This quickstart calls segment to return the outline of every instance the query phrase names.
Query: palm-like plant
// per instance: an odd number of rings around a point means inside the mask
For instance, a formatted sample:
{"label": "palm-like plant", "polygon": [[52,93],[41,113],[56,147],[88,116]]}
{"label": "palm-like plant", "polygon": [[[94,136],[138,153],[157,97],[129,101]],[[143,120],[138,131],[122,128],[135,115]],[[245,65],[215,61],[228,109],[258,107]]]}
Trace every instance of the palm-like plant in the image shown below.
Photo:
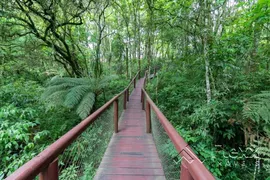
{"label": "palm-like plant", "polygon": [[55,77],[50,80],[41,98],[46,102],[49,107],[60,105],[64,106],[68,108],[72,108],[76,109],[76,113],[83,119],[87,117],[90,113],[96,101],[97,96],[101,93],[103,89],[105,89],[111,80],[115,79],[116,76],[108,76],[106,77],[97,79],[85,78],[77,78],[59,77]]}
{"label": "palm-like plant", "polygon": [[270,135],[270,91],[264,91],[262,92],[252,97],[251,97],[250,101],[249,101],[244,105],[243,114],[246,119],[250,119],[255,122],[263,126],[264,130]]}

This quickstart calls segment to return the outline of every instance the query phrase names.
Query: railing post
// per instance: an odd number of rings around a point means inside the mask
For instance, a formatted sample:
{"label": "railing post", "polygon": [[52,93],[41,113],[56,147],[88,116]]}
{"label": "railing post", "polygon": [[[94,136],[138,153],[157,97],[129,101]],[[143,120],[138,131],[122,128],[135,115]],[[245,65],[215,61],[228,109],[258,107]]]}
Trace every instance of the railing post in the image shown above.
{"label": "railing post", "polygon": [[148,80],[148,73],[146,71],[145,80],[144,82],[146,83],[143,85],[146,85]]}
{"label": "railing post", "polygon": [[134,78],[134,88],[136,88],[136,78]]}
{"label": "railing post", "polygon": [[182,158],[181,167],[180,176],[180,180],[193,180],[193,179],[190,173],[186,164],[187,163],[189,163],[184,159],[186,158]]}
{"label": "railing post", "polygon": [[118,133],[118,99],[116,99],[113,104],[114,104],[114,132],[117,133]]}
{"label": "railing post", "polygon": [[143,90],[141,88],[141,103],[142,101],[143,96],[142,98],[143,95]]}
{"label": "railing post", "polygon": [[127,91],[126,89],[124,93],[124,97],[123,102],[124,100],[123,105],[123,109],[126,109],[127,95]]}
{"label": "railing post", "polygon": [[146,77],[143,78],[145,78],[144,81],[143,87],[145,88],[146,84]]}
{"label": "railing post", "polygon": [[39,174],[39,180],[58,180],[58,159],[55,159],[46,169]]}
{"label": "railing post", "polygon": [[129,101],[129,88],[127,88],[127,101]]}
{"label": "railing post", "polygon": [[151,109],[150,104],[146,98],[146,133],[151,133]]}
{"label": "railing post", "polygon": [[145,97],[143,90],[142,90],[141,94],[142,106],[142,110],[145,110],[145,99],[144,101]]}

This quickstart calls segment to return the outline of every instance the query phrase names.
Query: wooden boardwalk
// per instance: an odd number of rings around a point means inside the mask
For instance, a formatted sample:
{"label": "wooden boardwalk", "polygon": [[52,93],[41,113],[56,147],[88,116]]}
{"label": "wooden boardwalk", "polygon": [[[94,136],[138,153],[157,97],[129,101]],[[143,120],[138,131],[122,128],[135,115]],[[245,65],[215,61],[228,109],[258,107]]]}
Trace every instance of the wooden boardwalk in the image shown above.
{"label": "wooden boardwalk", "polygon": [[161,163],[153,139],[152,134],[146,134],[146,125],[145,112],[141,108],[141,104],[140,100],[141,96],[141,89],[143,85],[143,79],[140,79],[137,83],[136,87],[130,96],[129,101],[127,108],[124,112],[121,117],[122,118],[119,122],[119,132],[116,134],[114,134],[111,140],[100,165],[95,176],[94,180],[165,180],[165,178]]}

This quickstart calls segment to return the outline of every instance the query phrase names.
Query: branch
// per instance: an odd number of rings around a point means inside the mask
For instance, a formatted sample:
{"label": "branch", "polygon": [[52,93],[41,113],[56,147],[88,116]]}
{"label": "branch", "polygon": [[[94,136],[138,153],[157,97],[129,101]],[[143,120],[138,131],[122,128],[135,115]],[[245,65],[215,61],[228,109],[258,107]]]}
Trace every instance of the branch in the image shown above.
{"label": "branch", "polygon": [[101,39],[102,40],[107,37],[116,33],[114,32],[110,33],[109,33],[103,36]]}
{"label": "branch", "polygon": [[68,25],[82,25],[83,23],[81,17],[80,18],[80,22],[76,23],[77,22],[68,22],[68,21],[60,24],[55,27],[56,28],[57,28]]}
{"label": "branch", "polygon": [[22,33],[17,32],[9,35],[7,36],[10,37],[19,36],[20,37],[25,36],[29,34],[33,34],[32,33],[31,31]]}

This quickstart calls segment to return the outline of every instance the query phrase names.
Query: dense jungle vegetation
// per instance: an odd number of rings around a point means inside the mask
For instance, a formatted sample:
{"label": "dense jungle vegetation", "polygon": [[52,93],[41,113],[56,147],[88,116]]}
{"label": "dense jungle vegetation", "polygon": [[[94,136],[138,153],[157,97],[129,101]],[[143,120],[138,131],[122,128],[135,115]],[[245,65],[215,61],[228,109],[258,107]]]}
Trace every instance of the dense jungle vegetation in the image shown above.
{"label": "dense jungle vegetation", "polygon": [[0,6],[0,179],[3,179],[40,152],[124,88],[138,70],[158,68],[157,74],[147,85],[147,89],[154,101],[217,179],[270,179],[270,5],[270,0],[73,0],[1,0]]}

